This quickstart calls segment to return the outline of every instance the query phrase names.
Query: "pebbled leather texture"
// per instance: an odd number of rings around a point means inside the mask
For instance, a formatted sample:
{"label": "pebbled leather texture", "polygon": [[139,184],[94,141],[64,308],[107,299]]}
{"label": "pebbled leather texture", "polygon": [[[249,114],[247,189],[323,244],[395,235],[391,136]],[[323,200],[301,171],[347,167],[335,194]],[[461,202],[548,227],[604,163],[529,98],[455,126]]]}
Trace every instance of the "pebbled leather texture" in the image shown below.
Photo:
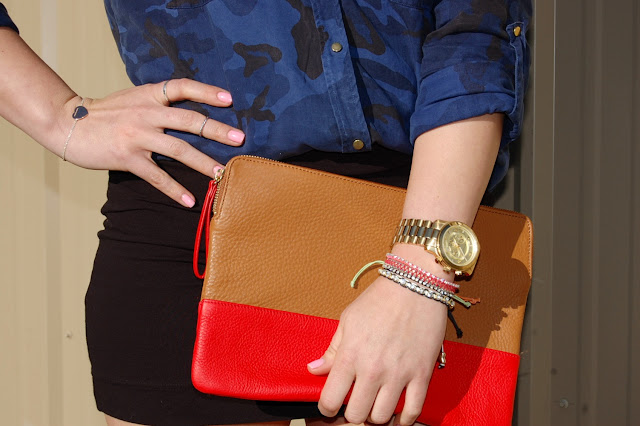
{"label": "pebbled leather texture", "polygon": [[[202,298],[234,302],[335,319],[377,276],[376,268],[372,268],[359,280],[357,290],[348,286],[355,273],[366,263],[385,258],[402,212],[405,190],[254,157],[236,157],[227,166],[219,191],[215,214],[211,222],[209,252]],[[475,273],[469,278],[457,280],[461,285],[460,295],[481,299],[480,303],[469,309],[458,306],[453,313],[461,328],[466,331],[460,342],[518,353],[525,305],[531,281],[532,231],[530,220],[523,214],[481,206],[473,226],[482,247]],[[447,333],[448,340],[457,340],[453,328],[449,326]]]}
{"label": "pebbled leather texture", "polygon": [[[245,398],[275,400],[300,395],[309,401],[311,383],[316,393],[318,382],[306,370],[306,363],[320,356],[324,352],[343,309],[377,277],[376,267],[364,274],[354,290],[348,283],[365,263],[385,258],[402,212],[405,190],[254,157],[236,157],[228,163],[220,186],[210,230],[210,239],[192,374],[194,384],[205,389],[214,379],[218,384],[213,393],[240,392]],[[450,367],[451,357],[458,357],[447,349],[447,367],[441,371],[459,370],[464,379],[443,380],[441,390],[447,398],[439,400],[433,395],[426,401],[445,408],[441,418],[430,420],[429,424],[504,424],[497,421],[454,423],[473,412],[480,418],[510,418],[515,390],[522,323],[532,272],[532,228],[530,220],[523,214],[481,206],[473,225],[482,247],[474,275],[460,280],[462,296],[479,298],[481,302],[467,309],[457,304],[453,314],[465,334],[459,339],[450,323],[445,338],[470,360],[463,369]],[[281,358],[283,371],[258,368],[246,376],[251,383],[236,379],[235,365],[250,367],[241,360],[250,359],[259,367],[266,347],[285,348],[276,356],[284,356],[291,350],[293,359]],[[279,312],[275,317],[259,313],[233,319],[227,309],[221,315],[216,300],[255,308],[259,312]],[[286,367],[300,364],[304,369],[302,382],[296,381]],[[461,382],[464,391],[453,406],[449,387]],[[238,358],[238,364],[221,364],[221,360]],[[292,328],[271,332],[289,323]],[[495,357],[509,361],[493,364]],[[305,318],[290,321],[296,314]],[[265,330],[256,336],[254,330]]]}
{"label": "pebbled leather texture", "polygon": [[[318,401],[326,377],[312,376],[305,366],[311,360],[319,358],[327,347],[338,324],[336,320],[234,303],[203,299],[200,304],[199,319],[192,374],[195,387],[202,392],[230,397],[263,400],[300,401]],[[432,425],[510,425],[511,421],[519,360],[518,355],[467,344],[444,341],[447,363],[444,369],[434,369],[423,411],[418,421]],[[401,412],[402,402],[395,411]]]}

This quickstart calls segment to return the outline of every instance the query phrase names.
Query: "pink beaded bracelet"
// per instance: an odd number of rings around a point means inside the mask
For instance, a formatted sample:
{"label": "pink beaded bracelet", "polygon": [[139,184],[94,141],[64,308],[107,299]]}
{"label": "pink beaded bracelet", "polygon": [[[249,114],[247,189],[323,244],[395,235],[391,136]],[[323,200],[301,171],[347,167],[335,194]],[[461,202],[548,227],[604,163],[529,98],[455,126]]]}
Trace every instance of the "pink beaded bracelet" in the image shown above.
{"label": "pink beaded bracelet", "polygon": [[461,287],[457,284],[443,279],[432,274],[396,255],[387,253],[385,264],[412,275],[423,281],[430,283],[447,291],[454,293]]}

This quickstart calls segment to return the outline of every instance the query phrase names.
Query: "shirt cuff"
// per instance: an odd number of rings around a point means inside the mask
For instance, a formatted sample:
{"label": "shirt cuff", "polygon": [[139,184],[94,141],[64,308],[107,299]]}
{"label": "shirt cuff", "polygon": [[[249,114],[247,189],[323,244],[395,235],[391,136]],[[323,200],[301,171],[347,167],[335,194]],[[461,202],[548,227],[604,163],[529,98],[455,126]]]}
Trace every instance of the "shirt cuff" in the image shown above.
{"label": "shirt cuff", "polygon": [[437,127],[457,121],[492,113],[504,113],[505,117],[498,158],[491,177],[489,188],[493,188],[505,175],[508,167],[509,157],[508,145],[520,135],[523,118],[524,94],[526,86],[529,61],[523,22],[514,22],[506,28],[510,37],[509,46],[510,56],[500,61],[474,61],[451,64],[430,73],[421,81],[415,111],[411,118],[410,136],[412,143],[423,133]]}

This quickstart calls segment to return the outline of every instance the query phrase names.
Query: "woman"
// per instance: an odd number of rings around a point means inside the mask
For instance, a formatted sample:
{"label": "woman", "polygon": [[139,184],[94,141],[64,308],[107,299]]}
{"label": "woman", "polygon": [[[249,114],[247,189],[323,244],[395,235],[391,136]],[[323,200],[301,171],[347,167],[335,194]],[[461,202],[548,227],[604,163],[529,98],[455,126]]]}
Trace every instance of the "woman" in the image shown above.
{"label": "woman", "polygon": [[[204,396],[191,387],[189,373],[201,283],[189,272],[193,237],[208,179],[234,155],[252,154],[395,185],[409,184],[402,217],[461,221],[471,225],[484,191],[504,176],[508,161],[507,144],[518,135],[528,63],[525,35],[531,8],[526,0],[359,1],[351,0],[321,2],[290,0],[285,2],[212,0],[105,0],[106,9],[121,56],[136,87],[100,99],[80,98],[23,43],[3,6],[0,10],[0,64],[0,114],[61,158],[84,168],[111,170],[107,202],[103,208],[106,219],[86,300],[87,337],[97,404],[110,425],[142,424],[165,425],[233,424],[274,421],[306,417],[309,424],[377,423],[389,422],[402,390],[406,390],[405,408],[393,421],[402,425],[414,424],[424,401],[431,372],[444,335],[447,308],[380,277],[344,311],[334,339],[322,358],[309,361],[309,373],[328,376],[319,404],[265,403]],[[454,278],[422,248],[408,244],[395,244],[391,252],[448,281]],[[353,391],[344,412],[340,407],[354,382]],[[322,419],[342,414],[338,420]]]}

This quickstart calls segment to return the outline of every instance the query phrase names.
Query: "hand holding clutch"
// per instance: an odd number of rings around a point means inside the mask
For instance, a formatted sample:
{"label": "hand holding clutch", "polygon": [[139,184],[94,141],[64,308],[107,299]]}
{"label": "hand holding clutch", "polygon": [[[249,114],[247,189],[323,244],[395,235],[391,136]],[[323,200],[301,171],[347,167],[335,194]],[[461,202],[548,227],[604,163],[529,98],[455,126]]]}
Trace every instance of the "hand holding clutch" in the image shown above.
{"label": "hand holding clutch", "polygon": [[386,279],[380,277],[344,310],[336,332],[329,347],[321,359],[325,362],[309,371],[316,375],[329,374],[319,401],[320,411],[327,416],[335,416],[353,384],[353,389],[344,415],[349,422],[357,424],[368,420],[375,423],[387,423],[392,416],[402,393],[406,389],[405,405],[399,418],[399,424],[406,425],[413,424],[422,410],[427,391],[427,387],[444,337],[446,322],[446,306],[413,293]]}

